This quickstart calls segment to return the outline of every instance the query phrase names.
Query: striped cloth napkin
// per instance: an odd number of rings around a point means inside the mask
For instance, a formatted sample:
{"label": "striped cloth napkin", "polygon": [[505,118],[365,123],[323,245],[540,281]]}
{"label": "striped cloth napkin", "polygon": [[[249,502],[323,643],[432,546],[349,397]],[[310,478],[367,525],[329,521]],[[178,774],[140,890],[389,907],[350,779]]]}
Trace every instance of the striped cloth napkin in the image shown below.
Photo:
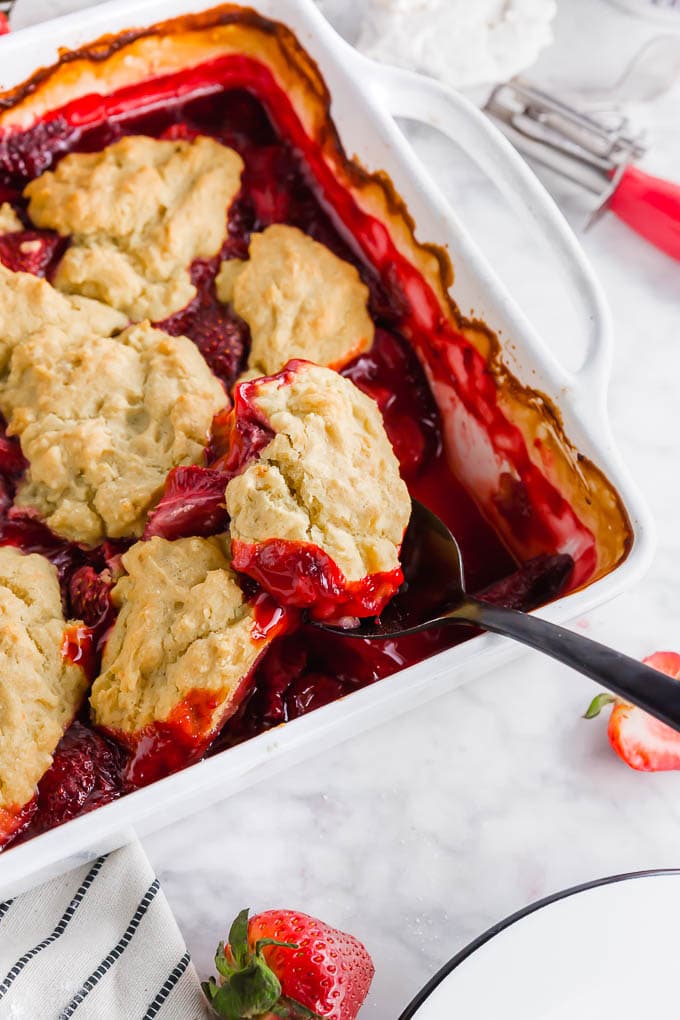
{"label": "striped cloth napkin", "polygon": [[196,972],[163,892],[139,843],[134,843],[0,905],[0,1019],[7,1020],[151,1020],[207,1020],[212,1015],[203,998]]}

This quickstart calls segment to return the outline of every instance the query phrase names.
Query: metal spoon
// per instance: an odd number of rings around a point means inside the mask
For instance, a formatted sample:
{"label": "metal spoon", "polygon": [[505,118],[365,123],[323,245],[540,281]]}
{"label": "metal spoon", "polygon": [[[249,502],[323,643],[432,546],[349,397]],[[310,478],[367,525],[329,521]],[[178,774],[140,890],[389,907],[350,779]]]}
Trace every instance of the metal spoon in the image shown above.
{"label": "metal spoon", "polygon": [[402,548],[402,563],[406,582],[380,616],[361,620],[356,627],[346,628],[319,623],[315,626],[352,638],[390,639],[441,626],[468,624],[515,639],[568,665],[596,681],[626,701],[637,705],[680,732],[680,682],[597,642],[525,613],[491,604],[466,594],[461,553],[455,538],[437,516],[417,501],[413,500],[411,517]]}

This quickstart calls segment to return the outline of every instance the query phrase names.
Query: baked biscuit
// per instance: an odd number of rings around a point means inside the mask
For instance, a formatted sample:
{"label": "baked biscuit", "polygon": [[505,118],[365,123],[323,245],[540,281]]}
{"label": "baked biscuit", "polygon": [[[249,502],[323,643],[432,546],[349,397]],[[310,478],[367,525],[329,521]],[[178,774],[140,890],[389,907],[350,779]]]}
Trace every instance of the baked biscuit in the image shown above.
{"label": "baked biscuit", "polygon": [[252,343],[247,367],[262,376],[278,372],[290,359],[304,358],[321,365],[339,368],[370,347],[373,341],[374,327],[367,310],[368,292],[355,267],[339,258],[328,249],[296,228],[284,225],[274,225],[251,236],[248,261],[224,261],[215,283],[219,299],[232,304],[235,312],[249,324]]}
{"label": "baked biscuit", "polygon": [[399,560],[400,546],[410,514],[409,496],[376,403],[335,371],[295,360],[278,375],[237,385],[231,430],[233,449],[224,461],[229,471],[237,472],[226,487],[226,506],[230,515],[233,565],[256,579],[263,587],[288,604],[310,606],[315,616],[376,614],[402,581]]}
{"label": "baked biscuit", "polygon": [[[250,673],[274,632],[265,637],[260,632],[254,608],[246,602],[228,561],[223,540],[216,538],[183,538],[172,541],[156,537],[136,544],[121,558],[126,573],[117,583],[111,595],[120,612],[105,647],[101,674],[92,688],[91,703],[95,724],[107,729],[134,750],[142,743],[144,755],[132,769],[132,781],[143,783],[165,771],[170,771],[201,755],[226,719],[233,714],[246,692]],[[154,760],[153,737],[158,737]]]}
{"label": "baked biscuit", "polygon": [[128,323],[125,316],[100,302],[77,296],[63,295],[45,280],[30,273],[12,272],[0,263],[0,376],[7,370],[8,362],[14,346],[47,326],[54,326],[66,332],[74,339],[85,340],[93,335],[108,336],[123,329]]}
{"label": "baked biscuit", "polygon": [[87,679],[82,669],[62,655],[67,625],[63,617],[60,589],[56,569],[48,560],[37,554],[24,555],[14,547],[5,546],[0,550],[0,847],[10,837],[27,814],[38,782],[50,765],[53,753],[64,731],[77,711],[87,687]]}
{"label": "baked biscuit", "polygon": [[171,337],[145,322],[128,328],[116,337],[91,336],[86,339],[56,327],[42,329],[13,348],[7,378],[0,382],[0,410],[8,422],[8,433],[18,436],[29,466],[17,492],[15,505],[35,510],[54,532],[71,540],[94,546],[104,539],[139,535],[143,530],[146,514],[161,493],[167,474],[174,466],[199,463],[207,443],[213,415],[226,404],[226,395],[194,344],[185,337]]}
{"label": "baked biscuit", "polygon": [[240,186],[243,163],[238,153],[210,138],[200,136],[192,140],[163,141],[144,136],[128,136],[98,152],[68,154],[54,170],[46,172],[27,185],[24,193],[29,199],[28,214],[39,227],[49,227],[72,240],[57,269],[55,284],[61,290],[101,300],[125,313],[131,320],[162,320],[186,306],[197,293],[188,273],[192,260],[217,255],[226,235],[226,213]]}

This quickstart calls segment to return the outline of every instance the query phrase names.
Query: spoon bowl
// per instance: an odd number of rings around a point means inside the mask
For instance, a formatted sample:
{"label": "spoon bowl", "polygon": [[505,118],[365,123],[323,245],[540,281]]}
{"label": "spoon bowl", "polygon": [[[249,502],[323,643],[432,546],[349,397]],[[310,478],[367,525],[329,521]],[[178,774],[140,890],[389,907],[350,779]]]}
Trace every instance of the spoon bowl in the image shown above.
{"label": "spoon bowl", "polygon": [[403,585],[379,617],[362,619],[351,628],[315,622],[315,626],[349,638],[393,639],[433,628],[465,624],[512,638],[556,659],[598,682],[625,701],[637,705],[680,732],[680,682],[615,650],[532,615],[468,595],[465,590],[463,559],[458,543],[440,518],[418,501],[412,499],[412,513],[402,546]]}

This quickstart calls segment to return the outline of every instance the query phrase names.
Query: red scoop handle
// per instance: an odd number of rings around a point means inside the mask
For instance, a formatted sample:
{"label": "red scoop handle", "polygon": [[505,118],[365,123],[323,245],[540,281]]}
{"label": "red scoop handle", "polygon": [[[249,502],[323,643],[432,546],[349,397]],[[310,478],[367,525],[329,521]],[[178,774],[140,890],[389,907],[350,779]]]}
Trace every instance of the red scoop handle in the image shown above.
{"label": "red scoop handle", "polygon": [[632,229],[670,256],[680,261],[680,185],[648,174],[633,166],[629,166],[625,170],[621,179],[608,204],[609,208]]}

